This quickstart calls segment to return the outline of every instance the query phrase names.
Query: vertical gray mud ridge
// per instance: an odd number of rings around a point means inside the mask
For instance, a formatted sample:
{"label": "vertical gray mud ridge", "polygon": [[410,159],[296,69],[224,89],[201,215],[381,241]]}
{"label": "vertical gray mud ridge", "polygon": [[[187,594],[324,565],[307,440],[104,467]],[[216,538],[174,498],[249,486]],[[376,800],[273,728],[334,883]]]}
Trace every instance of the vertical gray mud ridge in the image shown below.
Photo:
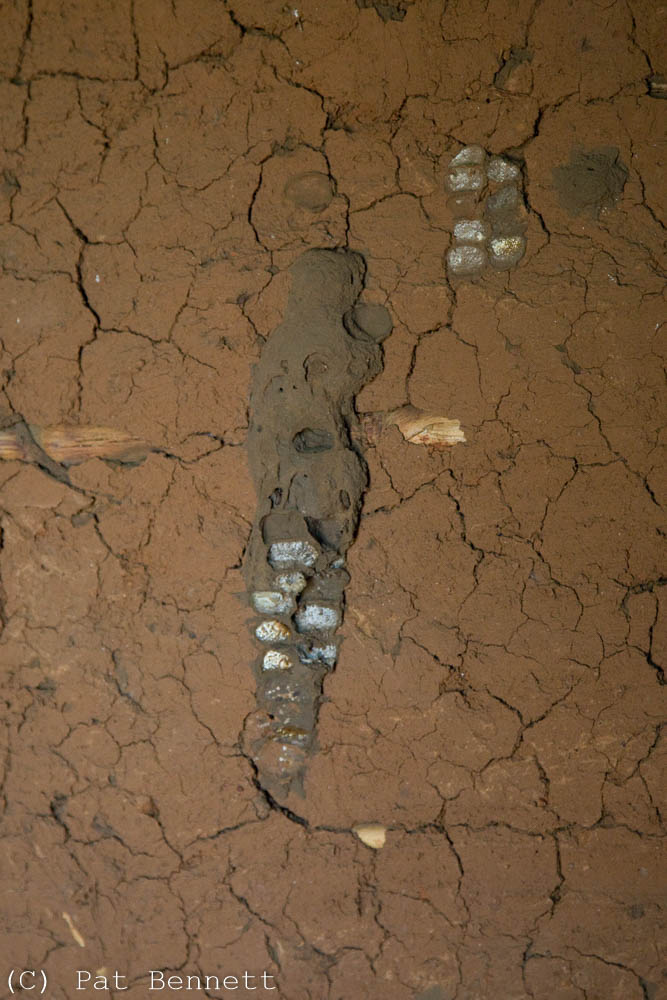
{"label": "vertical gray mud ridge", "polygon": [[257,683],[257,708],[244,725],[244,748],[255,762],[261,787],[281,798],[291,790],[302,791],[304,769],[315,742],[315,728],[324,677],[337,661],[336,631],[342,619],[346,583],[345,555],[356,533],[368,472],[353,435],[358,423],[354,406],[354,395],[383,368],[380,342],[392,329],[385,307],[358,303],[366,272],[362,256],[349,251],[316,249],[305,252],[290,268],[292,284],[284,322],[270,335],[256,369],[251,393],[248,453],[259,504],[244,565],[250,601],[257,615],[254,632],[259,652],[254,667]]}

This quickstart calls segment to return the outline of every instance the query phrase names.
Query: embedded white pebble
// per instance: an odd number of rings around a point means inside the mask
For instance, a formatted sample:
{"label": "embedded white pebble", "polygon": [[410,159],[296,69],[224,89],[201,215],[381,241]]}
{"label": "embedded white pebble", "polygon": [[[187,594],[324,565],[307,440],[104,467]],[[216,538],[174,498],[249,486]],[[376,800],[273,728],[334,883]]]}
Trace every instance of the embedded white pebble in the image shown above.
{"label": "embedded white pebble", "polygon": [[450,166],[467,166],[474,165],[478,166],[484,164],[486,157],[486,151],[480,145],[470,145],[462,148],[450,161]]}
{"label": "embedded white pebble", "polygon": [[291,634],[290,630],[286,625],[279,621],[275,620],[269,620],[260,623],[255,630],[255,634],[258,639],[263,642],[282,642],[289,641]]}
{"label": "embedded white pebble", "polygon": [[293,665],[290,657],[285,653],[279,650],[271,649],[266,652],[263,658],[262,665],[263,670],[269,671],[276,670],[284,670],[291,669]]}
{"label": "embedded white pebble", "polygon": [[474,166],[454,167],[450,167],[447,177],[447,185],[450,191],[454,192],[463,191],[478,191],[482,189],[486,182],[485,174],[482,168]]}
{"label": "embedded white pebble", "polygon": [[450,249],[447,254],[447,263],[449,268],[454,274],[465,275],[473,274],[479,272],[484,267],[487,257],[486,251],[482,247],[472,246],[461,246]]}
{"label": "embedded white pebble", "polygon": [[298,610],[295,616],[295,622],[297,627],[300,632],[306,632],[323,630],[336,628],[340,622],[340,613],[338,609],[330,606],[313,604],[308,604]]}
{"label": "embedded white pebble", "polygon": [[526,239],[522,236],[506,236],[492,239],[489,244],[489,255],[490,263],[495,267],[499,269],[508,268],[513,266],[521,259],[525,252],[526,246]]}
{"label": "embedded white pebble", "polygon": [[268,559],[273,568],[282,568],[296,563],[307,568],[312,567],[316,562],[318,553],[315,547],[308,542],[299,540],[295,541],[281,541],[273,543],[269,548]]}
{"label": "embedded white pebble", "polygon": [[275,582],[276,586],[284,593],[291,594],[299,594],[305,588],[307,581],[305,576],[300,571],[294,571],[281,574],[276,577]]}
{"label": "embedded white pebble", "polygon": [[513,181],[518,180],[520,173],[520,169],[517,165],[510,162],[501,157],[493,156],[490,160],[487,169],[488,178],[495,183],[505,183],[511,180]]}
{"label": "embedded white pebble", "polygon": [[455,224],[453,234],[456,241],[466,244],[471,244],[484,243],[488,236],[490,231],[488,225],[484,222],[480,220],[470,220],[466,219],[459,221]]}
{"label": "embedded white pebble", "polygon": [[284,595],[279,591],[262,591],[252,593],[252,603],[255,610],[260,613],[267,614],[290,614],[293,609],[293,599]]}

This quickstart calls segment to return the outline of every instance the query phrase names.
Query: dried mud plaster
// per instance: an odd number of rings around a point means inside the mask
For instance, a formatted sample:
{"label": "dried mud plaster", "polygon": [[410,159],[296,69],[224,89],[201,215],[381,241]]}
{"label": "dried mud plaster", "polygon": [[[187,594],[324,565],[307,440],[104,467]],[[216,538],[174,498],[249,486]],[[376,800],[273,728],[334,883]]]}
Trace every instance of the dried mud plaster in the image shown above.
{"label": "dried mud plaster", "polygon": [[274,796],[300,789],[309,752],[313,749],[316,720],[324,676],[337,659],[336,631],[342,619],[345,587],[349,580],[344,558],[357,530],[362,495],[367,481],[366,466],[356,444],[358,424],[354,406],[354,395],[383,368],[380,342],[392,330],[389,315],[383,307],[358,302],[366,272],[363,258],[354,252],[311,249],[291,266],[291,288],[285,320],[268,338],[254,376],[248,444],[249,462],[259,501],[245,566],[250,602],[258,616],[253,627],[259,653],[255,663],[258,709],[245,721],[244,745],[256,764],[261,785]]}

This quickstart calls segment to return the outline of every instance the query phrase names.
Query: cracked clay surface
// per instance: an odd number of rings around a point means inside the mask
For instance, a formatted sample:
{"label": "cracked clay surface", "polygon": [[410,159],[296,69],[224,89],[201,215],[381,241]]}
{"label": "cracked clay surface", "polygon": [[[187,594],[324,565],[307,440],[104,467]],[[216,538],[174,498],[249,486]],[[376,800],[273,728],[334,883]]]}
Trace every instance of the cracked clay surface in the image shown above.
{"label": "cracked clay surface", "polygon": [[[298,1000],[663,1000],[667,995],[664,895],[665,740],[664,415],[664,106],[652,82],[665,76],[666,8],[643,0],[460,3],[248,0],[7,0],[0,35],[0,428],[24,428],[23,457],[0,460],[1,885],[0,990],[7,997],[9,970],[44,970],[50,997],[254,996]],[[362,451],[369,472],[358,528],[346,554],[345,611],[335,669],[324,677],[316,744],[299,795],[273,796],[240,735],[256,707],[255,645],[243,571],[257,505],[248,452],[250,386],[262,351],[286,316],[293,264],[312,248],[360,255],[366,270],[364,302],[390,310],[394,330],[383,343],[384,369],[355,396],[358,417],[408,406],[461,421],[466,441],[440,451],[410,444],[392,425]],[[444,184],[449,164],[463,146],[475,144],[522,167],[526,252],[516,267],[453,285],[444,264],[454,228]],[[76,464],[46,458],[29,428],[110,427],[150,445],[136,461],[88,457]],[[384,847],[370,848],[352,831],[362,823],[385,829]],[[177,978],[151,992],[150,971]],[[78,992],[77,969],[91,974]]]}

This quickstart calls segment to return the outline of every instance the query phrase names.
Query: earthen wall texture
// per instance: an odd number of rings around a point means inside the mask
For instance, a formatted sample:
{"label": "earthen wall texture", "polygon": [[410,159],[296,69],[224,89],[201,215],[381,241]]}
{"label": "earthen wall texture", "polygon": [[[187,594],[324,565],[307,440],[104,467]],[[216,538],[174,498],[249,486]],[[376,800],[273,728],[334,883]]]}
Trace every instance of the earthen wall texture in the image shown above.
{"label": "earthen wall texture", "polygon": [[[290,1000],[660,1000],[667,996],[660,860],[664,865],[665,719],[664,459],[664,102],[666,7],[646,0],[411,2],[237,0],[3,0],[0,39],[0,425],[114,427],[153,444],[143,463],[0,461],[0,659],[3,690],[0,971],[45,969],[53,1000],[76,997],[75,970],[123,974],[128,990],[95,994],[144,1000],[149,969],[179,974],[271,974],[278,988],[233,993]],[[266,795],[238,736],[256,701],[242,564],[256,505],[245,450],[252,369],[286,309],[289,265],[309,247],[346,247],[365,256],[367,300],[389,308],[395,328],[384,344],[384,370],[356,399],[359,414],[409,405],[460,420],[467,440],[442,453],[409,444],[393,426],[365,451],[370,476],[357,537],[348,552],[349,583],[338,664],[327,680],[304,795],[282,805]],[[471,142],[521,164],[527,211],[527,252],[516,268],[452,286],[443,263],[452,235],[443,179],[453,154]],[[329,203],[291,199],[294,177],[329,177]],[[362,821],[386,826],[386,846],[374,852],[351,832]]]}

